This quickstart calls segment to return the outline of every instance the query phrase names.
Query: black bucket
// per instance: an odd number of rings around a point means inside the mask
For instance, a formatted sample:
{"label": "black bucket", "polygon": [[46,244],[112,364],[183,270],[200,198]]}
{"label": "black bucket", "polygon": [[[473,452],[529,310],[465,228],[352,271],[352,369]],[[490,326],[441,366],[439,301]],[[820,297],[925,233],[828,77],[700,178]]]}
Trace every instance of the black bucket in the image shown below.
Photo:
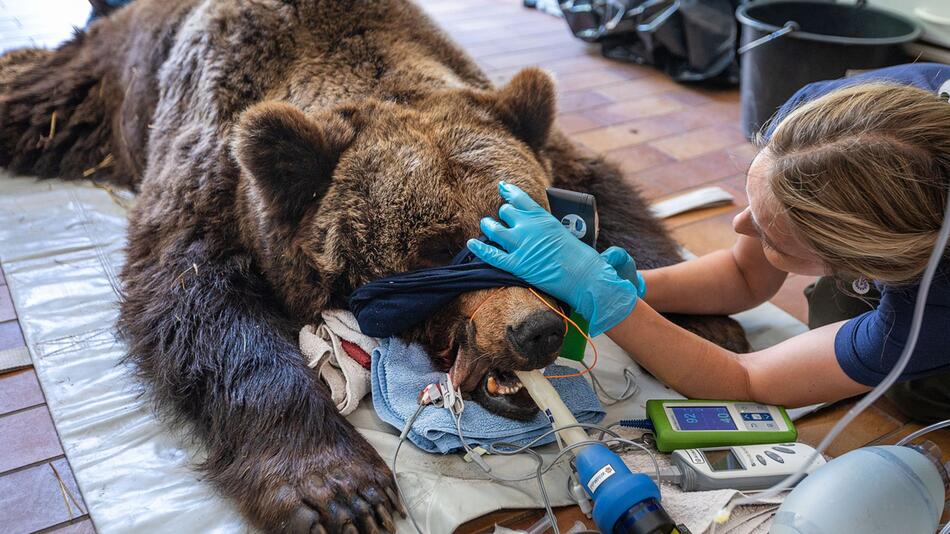
{"label": "black bucket", "polygon": [[893,13],[868,7],[861,2],[847,5],[813,1],[777,1],[746,4],[737,8],[736,17],[742,25],[740,90],[741,94],[741,121],[744,135],[752,137],[763,125],[797,90],[811,82],[840,78],[849,70],[875,69],[907,61],[902,45],[916,39],[920,32],[918,25],[910,20]]}

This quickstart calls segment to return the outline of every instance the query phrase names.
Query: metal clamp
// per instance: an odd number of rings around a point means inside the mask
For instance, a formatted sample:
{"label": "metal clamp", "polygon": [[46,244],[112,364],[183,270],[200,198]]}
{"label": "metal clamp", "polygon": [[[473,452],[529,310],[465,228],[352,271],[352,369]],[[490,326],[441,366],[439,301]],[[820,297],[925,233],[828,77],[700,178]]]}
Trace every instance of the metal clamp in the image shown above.
{"label": "metal clamp", "polygon": [[762,37],[744,45],[738,49],[738,54],[743,54],[753,49],[792,32],[800,30],[800,25],[794,21],[787,21],[781,29],[775,31],[768,35]]}

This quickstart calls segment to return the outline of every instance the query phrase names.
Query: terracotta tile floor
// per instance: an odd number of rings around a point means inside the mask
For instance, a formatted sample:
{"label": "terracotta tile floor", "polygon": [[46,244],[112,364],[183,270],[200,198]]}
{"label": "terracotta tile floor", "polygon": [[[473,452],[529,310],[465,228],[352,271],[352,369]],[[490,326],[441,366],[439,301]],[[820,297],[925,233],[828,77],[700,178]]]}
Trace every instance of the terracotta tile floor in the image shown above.
{"label": "terracotta tile floor", "polygon": [[[679,85],[650,68],[614,62],[600,57],[597,50],[571,37],[563,21],[522,7],[518,0],[422,0],[423,6],[472,56],[496,83],[502,83],[523,67],[539,65],[556,75],[559,88],[559,127],[577,141],[621,163],[629,180],[639,186],[648,198],[657,199],[706,185],[722,186],[736,197],[735,205],[681,215],[666,221],[675,238],[698,255],[731,245],[735,239],[730,220],[746,203],[743,174],[756,150],[738,132],[739,103],[737,90],[715,90]],[[0,526],[2,532],[56,531],[78,533],[94,532],[60,446],[33,369],[0,374]],[[82,25],[87,13],[80,0],[0,0],[0,50],[27,45],[53,45],[69,35],[71,25]],[[909,422],[884,400],[862,415],[830,449],[834,456],[870,443],[892,443],[920,426]],[[844,401],[798,422],[802,441],[815,444],[853,403]],[[459,532],[491,532],[495,523],[524,528],[538,519],[542,512],[531,510],[494,513],[464,525]],[[6,286],[0,273],[0,350],[24,344]],[[794,275],[772,302],[803,321],[807,313],[801,289],[812,280]],[[583,517],[575,507],[558,510],[559,522],[564,529]],[[950,461],[950,431],[931,435],[941,445]]]}

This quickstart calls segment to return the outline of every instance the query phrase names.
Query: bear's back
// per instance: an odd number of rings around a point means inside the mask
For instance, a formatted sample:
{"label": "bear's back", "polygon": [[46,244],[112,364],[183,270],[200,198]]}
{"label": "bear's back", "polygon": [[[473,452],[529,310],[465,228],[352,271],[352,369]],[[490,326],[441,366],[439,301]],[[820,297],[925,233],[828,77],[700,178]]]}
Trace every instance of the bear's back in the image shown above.
{"label": "bear's back", "polygon": [[[243,2],[235,0],[193,1],[189,15],[172,21],[178,25],[167,57],[154,74],[159,96],[152,118],[122,117],[125,124],[148,119],[149,140],[146,172],[140,188],[144,194],[156,188],[167,203],[205,204],[211,198],[195,199],[194,195],[205,197],[199,189],[206,186],[215,196],[234,187],[237,171],[226,152],[231,130],[240,112],[259,101],[285,101],[309,113],[369,97],[396,101],[448,87],[489,87],[489,82],[476,66],[416,5],[404,0],[356,1]],[[153,43],[141,42],[130,54],[145,54]],[[208,169],[215,167],[216,183],[208,184]],[[140,21],[128,16],[130,25]],[[147,20],[157,23],[153,14]],[[150,0],[153,6],[162,0]]]}

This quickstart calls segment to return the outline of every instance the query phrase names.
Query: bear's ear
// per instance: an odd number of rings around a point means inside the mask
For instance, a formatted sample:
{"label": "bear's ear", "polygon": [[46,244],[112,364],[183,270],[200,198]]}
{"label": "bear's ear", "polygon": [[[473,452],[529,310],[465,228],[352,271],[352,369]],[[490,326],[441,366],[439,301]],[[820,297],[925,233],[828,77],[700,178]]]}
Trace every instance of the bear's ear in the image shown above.
{"label": "bear's ear", "polygon": [[289,104],[277,102],[264,102],[251,107],[243,113],[236,128],[231,147],[232,153],[259,192],[275,213],[283,214],[291,221],[297,221],[309,207],[320,200],[329,187],[334,170],[342,153],[352,142],[355,134],[351,124],[338,114],[329,114],[320,117],[319,122],[309,118],[298,108]]}
{"label": "bear's ear", "polygon": [[553,123],[556,111],[555,107],[556,95],[554,82],[548,74],[537,68],[528,68],[520,71],[502,88],[498,91],[495,103],[498,116],[511,132],[535,150],[542,148],[548,139]]}

